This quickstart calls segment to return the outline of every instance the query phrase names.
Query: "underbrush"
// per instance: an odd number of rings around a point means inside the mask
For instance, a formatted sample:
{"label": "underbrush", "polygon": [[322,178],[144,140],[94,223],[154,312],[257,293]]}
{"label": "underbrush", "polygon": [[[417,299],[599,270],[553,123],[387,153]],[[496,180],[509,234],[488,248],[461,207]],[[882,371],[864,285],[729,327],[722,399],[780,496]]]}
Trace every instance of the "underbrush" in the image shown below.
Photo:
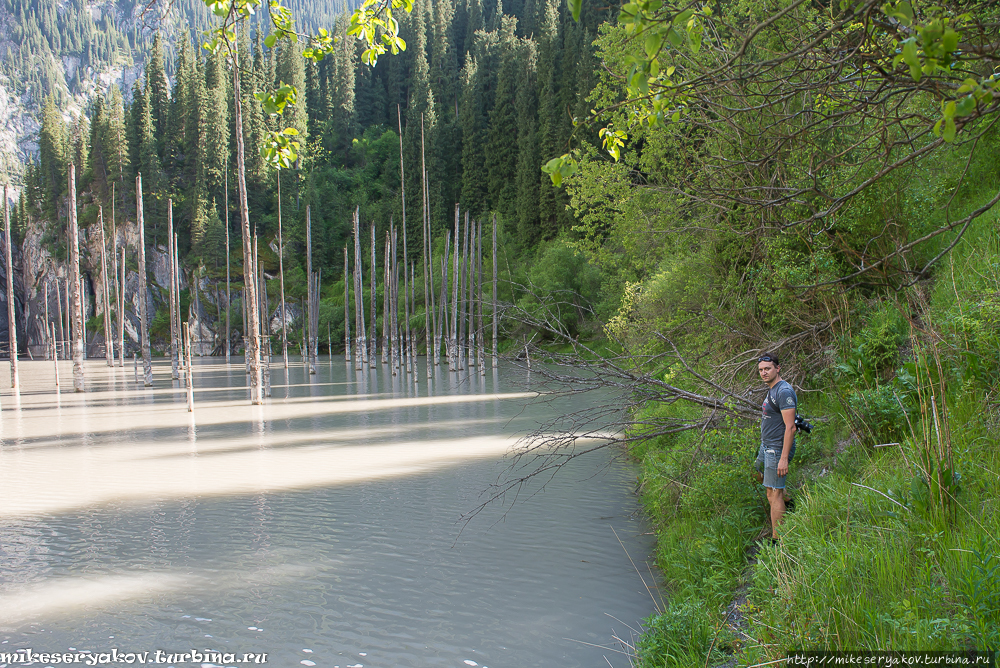
{"label": "underbrush", "polygon": [[[823,438],[809,437],[799,442],[790,483],[798,504],[786,517],[779,546],[756,541],[770,529],[763,493],[751,474],[759,435],[753,427],[728,429],[647,445],[637,451],[642,466],[645,505],[659,523],[656,559],[665,584],[663,612],[647,620],[645,634],[637,646],[637,667],[703,666],[720,664],[734,660],[746,666],[778,660],[791,650],[955,650],[997,648],[1000,636],[1000,449],[982,420],[984,395],[965,389],[951,407],[955,469],[961,476],[954,503],[945,507],[919,499],[927,492],[918,463],[922,452],[912,435],[899,445],[875,448],[844,440],[848,423],[844,418],[825,424]],[[744,619],[738,627],[732,623],[734,615]]]}

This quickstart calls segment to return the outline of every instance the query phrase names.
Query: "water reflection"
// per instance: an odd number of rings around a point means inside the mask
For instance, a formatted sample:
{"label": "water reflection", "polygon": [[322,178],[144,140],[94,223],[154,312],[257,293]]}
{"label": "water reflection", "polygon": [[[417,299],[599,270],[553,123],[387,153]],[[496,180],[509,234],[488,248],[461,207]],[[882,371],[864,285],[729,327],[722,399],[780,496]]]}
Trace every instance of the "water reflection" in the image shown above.
{"label": "water reflection", "polygon": [[263,408],[246,405],[243,366],[203,361],[195,367],[196,413],[188,414],[183,383],[169,384],[169,363],[156,366],[154,389],[137,388],[131,371],[88,363],[89,393],[53,395],[51,363],[23,363],[21,408],[2,407],[0,460],[0,652],[16,646],[50,650],[81,649],[267,651],[271,665],[372,666],[561,666],[628,665],[627,660],[582,643],[607,644],[617,629],[648,615],[653,604],[610,528],[613,524],[634,556],[649,554],[652,542],[635,516],[634,472],[602,455],[576,461],[525,502],[490,507],[464,528],[456,521],[505,470],[500,458],[518,436],[559,406],[532,406],[533,394],[493,376],[438,374],[429,382],[421,366],[419,383],[375,369],[356,372],[340,358],[310,377],[302,364],[272,366],[272,397]]}

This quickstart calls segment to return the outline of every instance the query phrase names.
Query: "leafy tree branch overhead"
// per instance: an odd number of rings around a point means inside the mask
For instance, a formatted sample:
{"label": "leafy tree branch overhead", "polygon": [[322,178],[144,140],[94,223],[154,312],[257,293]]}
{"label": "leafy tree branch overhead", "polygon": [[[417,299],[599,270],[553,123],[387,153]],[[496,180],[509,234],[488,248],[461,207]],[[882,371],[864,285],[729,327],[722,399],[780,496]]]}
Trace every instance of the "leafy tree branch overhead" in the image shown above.
{"label": "leafy tree branch overhead", "polygon": [[[380,56],[390,52],[395,55],[406,48],[406,44],[399,34],[399,23],[393,13],[400,11],[411,12],[413,7],[412,0],[367,0],[352,14],[347,34],[365,42],[362,60],[370,66],[374,66]],[[333,51],[336,39],[327,29],[321,28],[314,34],[303,34],[296,31],[293,13],[278,0],[267,0],[266,10],[272,29],[264,44],[272,49],[281,39],[296,45],[303,38],[308,44],[301,53],[304,58],[318,63]],[[214,54],[224,45],[231,53],[236,48],[237,26],[262,10],[263,0],[204,0],[206,6],[223,22],[213,29],[204,31],[205,41],[202,47]],[[290,127],[270,132],[264,144],[260,147],[261,155],[276,169],[289,168],[298,159],[299,143],[291,139],[300,133],[294,128]],[[295,105],[300,91],[293,85],[282,82],[277,90],[255,94],[267,115],[281,116],[287,105]]]}
{"label": "leafy tree branch overhead", "polygon": [[[578,129],[563,155],[550,159],[542,168],[557,186],[578,174],[583,162],[608,158],[637,167],[643,143],[661,132],[677,137],[676,163],[698,168],[670,171],[666,187],[685,203],[688,216],[726,217],[735,212],[759,219],[763,227],[784,232],[801,228],[808,235],[825,234],[842,210],[898,170],[912,169],[954,147],[975,152],[983,135],[1000,117],[1000,7],[990,2],[943,2],[852,0],[822,4],[798,0],[776,3],[716,4],[646,0],[624,4],[615,25],[606,27],[599,41],[603,77],[591,97],[592,113],[573,122]],[[907,251],[894,248],[878,256],[858,258],[856,272],[867,273]],[[919,244],[964,227],[970,218],[949,209],[944,223]],[[605,156],[589,150],[580,129],[597,125]],[[927,274],[928,264],[907,269],[911,281]]]}

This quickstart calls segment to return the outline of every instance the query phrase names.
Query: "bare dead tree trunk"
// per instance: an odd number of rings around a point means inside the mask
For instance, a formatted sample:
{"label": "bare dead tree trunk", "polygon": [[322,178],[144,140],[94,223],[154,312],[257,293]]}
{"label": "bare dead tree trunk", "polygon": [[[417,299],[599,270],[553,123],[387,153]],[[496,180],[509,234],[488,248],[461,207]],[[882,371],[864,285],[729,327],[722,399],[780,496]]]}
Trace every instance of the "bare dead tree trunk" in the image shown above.
{"label": "bare dead tree trunk", "polygon": [[[277,171],[278,225],[279,271],[280,281],[280,298],[282,333],[282,347],[284,368],[288,370],[287,333],[287,323],[283,266],[283,257],[284,251],[282,231],[281,204],[280,175],[280,170]],[[312,277],[308,274],[307,279]]]}
{"label": "bare dead tree trunk", "polygon": [[[417,353],[416,340],[412,328],[408,327],[410,343],[410,348],[409,352],[413,369],[415,383],[419,381],[419,375],[417,367]],[[410,265],[410,305],[411,313],[415,315],[416,304],[415,263],[411,261]]]}
{"label": "bare dead tree trunk", "polygon": [[185,355],[187,402],[188,412],[194,412],[193,382],[192,370],[191,347],[192,342],[190,330],[190,321],[184,322]]}
{"label": "bare dead tree trunk", "polygon": [[148,387],[152,386],[153,379],[152,375],[151,356],[148,327],[149,327],[147,311],[148,307],[146,296],[147,292],[147,281],[144,232],[144,223],[141,173],[136,178],[137,218],[139,241],[139,285],[140,307],[140,334],[144,376],[144,386]]}
{"label": "bare dead tree trunk", "polygon": [[109,278],[107,269],[106,252],[106,245],[104,233],[103,207],[99,204],[99,219],[101,235],[101,262],[102,284],[102,303],[104,315],[104,330],[106,359],[108,367],[113,367],[114,363],[114,354],[113,333],[111,323],[109,293]]}
{"label": "bare dead tree trunk", "polygon": [[77,219],[76,196],[75,165],[70,163],[68,172],[69,194],[69,225],[70,275],[68,281],[68,291],[72,296],[72,305],[70,311],[73,325],[71,331],[73,339],[72,350],[73,360],[74,392],[85,392],[84,371],[84,352],[82,298],[80,287],[79,252],[79,235]]}
{"label": "bare dead tree trunk", "polygon": [[477,344],[475,324],[476,298],[477,293],[476,272],[477,263],[476,258],[476,242],[478,223],[472,219],[470,232],[469,271],[469,290],[468,337],[468,367],[474,367],[477,361],[476,354],[476,348]]}
{"label": "bare dead tree trunk", "polygon": [[375,224],[372,220],[371,231],[371,257],[370,280],[370,331],[369,354],[369,368],[375,368],[377,360],[377,348],[376,295],[376,247]]}
{"label": "bare dead tree trunk", "polygon": [[383,313],[382,336],[382,365],[391,363],[391,347],[389,307],[390,301],[389,294],[389,264],[390,242],[390,232],[386,231],[386,236],[384,252],[383,277]]}
{"label": "bare dead tree trunk", "polygon": [[395,226],[392,226],[390,260],[392,264],[391,273],[391,280],[392,284],[391,288],[392,300],[390,308],[390,313],[392,320],[392,357],[393,375],[396,375],[400,369],[401,358],[400,339],[400,332],[398,324],[398,286],[399,278],[398,274],[397,249],[397,238]]}
{"label": "bare dead tree trunk", "polygon": [[228,153],[227,155],[225,173],[225,215],[226,237],[226,313],[225,350],[226,364],[229,365],[231,361],[231,344],[230,315],[231,298],[230,285],[230,234],[228,176]]}
{"label": "bare dead tree trunk", "polygon": [[233,60],[234,106],[237,149],[237,168],[239,197],[244,253],[244,300],[249,306],[246,311],[248,322],[245,329],[247,337],[246,353],[250,375],[249,381],[251,403],[257,405],[264,403],[261,394],[260,330],[257,309],[257,295],[255,287],[253,252],[246,188],[242,107],[239,70],[238,50],[229,44],[230,53]]}
{"label": "bare dead tree trunk", "polygon": [[180,315],[177,308],[177,287],[175,278],[177,269],[175,262],[175,236],[173,228],[172,197],[168,202],[168,248],[169,260],[168,264],[170,277],[169,276],[170,286],[169,290],[170,310],[171,368],[171,380],[179,380],[180,354],[178,348],[177,332]]}
{"label": "bare dead tree trunk", "polygon": [[344,250],[344,312],[345,334],[345,357],[348,364],[351,360],[350,314],[349,299],[349,285],[348,281],[349,275],[349,268],[348,249],[345,245]]}
{"label": "bare dead tree trunk", "polygon": [[482,221],[477,228],[477,251],[476,255],[478,268],[477,291],[478,296],[477,300],[478,316],[477,329],[478,335],[477,358],[477,364],[480,370],[480,375],[485,375],[485,333],[483,321],[483,273],[482,250]]}
{"label": "bare dead tree trunk", "polygon": [[[448,308],[448,265],[451,239],[450,230],[446,230],[446,241],[444,249],[444,253],[441,259],[441,272],[442,278],[440,294],[440,316],[438,322],[440,326],[437,332],[436,349],[440,350],[441,339],[444,339],[446,349],[445,354],[448,359],[450,359],[450,346],[448,334],[450,331],[449,327]],[[437,359],[436,364],[441,360]]]}
{"label": "bare dead tree trunk", "polygon": [[182,370],[184,366],[183,359],[183,337],[181,319],[180,279],[182,270],[179,261],[179,235],[175,232],[173,236],[173,254],[172,258],[173,272],[171,276],[171,280],[173,284],[173,293],[175,301],[173,307],[175,314],[175,326],[171,334],[173,341],[177,343],[178,353],[181,358],[179,363]]}
{"label": "bare dead tree trunk", "polygon": [[[311,205],[307,205],[306,214],[306,235],[307,257],[307,275],[308,329],[309,333],[307,345],[311,347],[317,334],[313,329],[314,305],[314,287],[312,263],[311,222]],[[309,355],[309,374],[315,374],[316,370],[315,366],[316,362],[312,355]]]}
{"label": "bare dead tree trunk", "polygon": [[497,289],[498,285],[497,262],[497,221],[496,214],[493,215],[492,236],[492,242],[493,249],[492,260],[493,282],[492,287],[493,291],[492,324],[492,368],[498,368],[498,345],[497,341],[498,335],[498,302]]}
{"label": "bare dead tree trunk", "polygon": [[118,343],[119,361],[119,366],[123,368],[124,362],[124,343],[123,339],[124,335],[123,322],[124,314],[122,308],[124,287],[123,282],[119,280],[118,257],[118,240],[116,222],[116,205],[114,192],[116,184],[112,183],[112,197],[111,201],[112,207],[111,225],[113,273],[115,286],[114,301],[116,307],[117,315],[118,334],[117,339]]}
{"label": "bare dead tree trunk", "polygon": [[470,216],[467,210],[464,217],[465,221],[462,248],[461,266],[460,297],[458,330],[458,370],[464,370],[467,363],[466,357],[467,347],[467,324],[466,320],[467,314],[467,291]]}
{"label": "bare dead tree trunk", "polygon": [[[423,271],[425,319],[426,364],[428,378],[432,378],[432,346],[434,342],[432,322],[434,316],[433,305],[433,277],[431,261],[431,239],[428,194],[426,162],[425,158],[424,125],[423,113],[421,115],[421,150],[422,172],[423,214]],[[428,280],[430,276],[431,289],[428,288]]]}
{"label": "bare dead tree trunk", "polygon": [[322,268],[316,273],[313,294],[314,298],[313,319],[310,330],[313,334],[312,349],[313,373],[315,373],[315,367],[318,363],[318,350],[319,346],[318,341],[319,313],[320,299],[322,280]]}
{"label": "bare dead tree trunk", "polygon": [[55,324],[51,324],[52,344],[52,353],[54,365],[54,372],[55,386],[57,393],[59,386],[58,354],[58,349],[56,339],[56,329]]}
{"label": "bare dead tree trunk", "polygon": [[119,332],[120,367],[124,368],[124,363],[125,349],[124,345],[125,295],[126,267],[126,250],[124,242],[121,249],[121,266],[119,298],[119,316],[118,320]]}
{"label": "bare dead tree trunk", "polygon": [[14,300],[12,250],[9,209],[9,199],[8,184],[4,184],[4,219],[6,250],[8,318],[10,353],[10,366],[12,390],[15,394],[19,394],[18,357],[16,327],[16,308]]}
{"label": "bare dead tree trunk", "polygon": [[408,260],[407,243],[407,233],[405,219],[402,227],[403,245],[403,256],[402,260],[403,278],[404,316],[404,322],[405,326],[403,334],[405,337],[403,344],[404,353],[406,357],[406,374],[413,373],[412,357],[411,353],[412,343],[412,331],[410,325],[409,279],[406,265]]}
{"label": "bare dead tree trunk", "polygon": [[360,208],[357,207],[354,215],[355,263],[355,276],[354,280],[357,341],[358,353],[355,366],[356,370],[362,370],[367,363],[367,338],[365,322],[365,314],[363,296],[364,292],[363,271],[360,238]]}
{"label": "bare dead tree trunk", "polygon": [[264,397],[270,397],[270,365],[272,353],[271,348],[271,333],[270,314],[266,283],[263,267],[259,264],[258,239],[254,234],[254,265],[257,269],[256,274],[258,282],[257,287],[257,293],[260,297],[259,302],[260,310],[259,317],[260,327],[264,329],[260,333],[262,342],[261,351],[263,355],[262,383]]}
{"label": "bare dead tree trunk", "polygon": [[456,203],[455,216],[455,231],[454,238],[455,242],[452,265],[453,275],[452,316],[450,337],[451,341],[451,349],[449,353],[450,371],[459,371],[459,364],[458,337],[459,333],[458,324],[459,286],[460,279],[459,274],[460,239],[460,214],[459,205]]}

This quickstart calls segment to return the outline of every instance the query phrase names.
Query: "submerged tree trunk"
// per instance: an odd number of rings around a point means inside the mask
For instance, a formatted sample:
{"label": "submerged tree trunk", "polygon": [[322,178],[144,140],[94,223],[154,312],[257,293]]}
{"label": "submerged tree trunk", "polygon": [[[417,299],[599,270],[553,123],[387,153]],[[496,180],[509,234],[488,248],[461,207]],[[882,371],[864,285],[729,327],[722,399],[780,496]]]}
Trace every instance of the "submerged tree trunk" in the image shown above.
{"label": "submerged tree trunk", "polygon": [[136,181],[137,217],[139,244],[139,289],[140,311],[140,338],[143,361],[144,383],[146,387],[152,386],[153,379],[152,372],[147,310],[148,306],[146,297],[147,293],[147,283],[144,230],[143,204],[141,174],[137,174]]}
{"label": "submerged tree trunk", "polygon": [[4,184],[4,220],[6,247],[7,293],[10,354],[11,388],[15,394],[19,393],[18,354],[17,349],[16,320],[16,308],[14,300],[12,250],[10,225],[8,184]]}
{"label": "submerged tree trunk", "polygon": [[180,363],[177,336],[179,313],[176,307],[177,301],[176,281],[175,246],[175,237],[173,228],[172,199],[168,199],[168,230],[169,278],[170,286],[169,291],[170,307],[171,375],[172,380],[178,380]]}
{"label": "submerged tree trunk", "polygon": [[315,343],[315,339],[318,333],[314,331],[314,285],[312,263],[311,218],[311,205],[307,205],[306,212],[307,282],[307,325],[308,329],[307,346],[308,365],[310,374],[316,374],[316,361],[311,352]]}
{"label": "submerged tree trunk", "polygon": [[231,350],[230,309],[231,302],[230,281],[230,236],[229,205],[228,176],[228,155],[227,155],[225,175],[225,215],[226,237],[226,313],[225,350],[226,364],[230,364]]}
{"label": "submerged tree trunk", "polygon": [[106,243],[104,233],[103,207],[99,205],[99,217],[101,237],[101,263],[102,285],[102,300],[106,359],[108,367],[113,367],[114,363],[114,353],[113,336],[110,312],[108,268],[106,258]]}
{"label": "submerged tree trunk", "polygon": [[74,386],[74,392],[85,392],[84,373],[84,353],[82,299],[80,288],[79,253],[79,238],[76,203],[75,165],[70,163],[68,176],[69,194],[69,246],[70,254],[68,286],[68,291],[71,295],[71,311],[72,329],[71,327]]}
{"label": "submerged tree trunk", "polygon": [[280,175],[279,169],[277,181],[278,215],[278,232],[280,291],[281,293],[280,298],[282,330],[282,346],[284,369],[288,369],[286,310],[283,265],[283,255],[284,249],[282,231],[281,204]]}
{"label": "submerged tree trunk", "polygon": [[242,108],[240,84],[238,50],[230,46],[230,53],[233,59],[234,105],[238,186],[244,257],[244,300],[247,304],[246,313],[248,321],[245,333],[247,340],[245,353],[248,361],[250,398],[252,404],[258,405],[263,403],[261,391],[260,329],[255,286],[252,240],[247,198],[245,167]]}
{"label": "submerged tree trunk", "polygon": [[121,249],[121,267],[119,285],[120,283],[119,297],[119,316],[118,320],[119,332],[120,367],[124,368],[125,347],[124,346],[124,327],[125,313],[124,309],[125,301],[126,259],[126,250],[124,243]]}
{"label": "submerged tree trunk", "polygon": [[498,355],[497,334],[498,330],[497,313],[497,225],[496,214],[493,215],[492,236],[492,241],[493,251],[492,258],[493,264],[492,269],[493,273],[492,316],[492,368],[498,368]]}
{"label": "submerged tree trunk", "polygon": [[373,220],[371,228],[371,248],[370,289],[370,317],[369,368],[375,368],[377,359],[377,333],[376,310],[376,246],[375,225]]}
{"label": "submerged tree trunk", "polygon": [[348,281],[349,275],[349,266],[348,249],[345,245],[344,250],[344,306],[345,340],[345,358],[348,364],[351,360],[350,321],[349,292],[349,285]]}
{"label": "submerged tree trunk", "polygon": [[451,348],[449,352],[450,371],[458,371],[458,316],[459,284],[460,224],[460,209],[456,203],[455,215],[454,248],[452,263],[453,284],[452,297],[452,313],[450,337],[451,341]]}

